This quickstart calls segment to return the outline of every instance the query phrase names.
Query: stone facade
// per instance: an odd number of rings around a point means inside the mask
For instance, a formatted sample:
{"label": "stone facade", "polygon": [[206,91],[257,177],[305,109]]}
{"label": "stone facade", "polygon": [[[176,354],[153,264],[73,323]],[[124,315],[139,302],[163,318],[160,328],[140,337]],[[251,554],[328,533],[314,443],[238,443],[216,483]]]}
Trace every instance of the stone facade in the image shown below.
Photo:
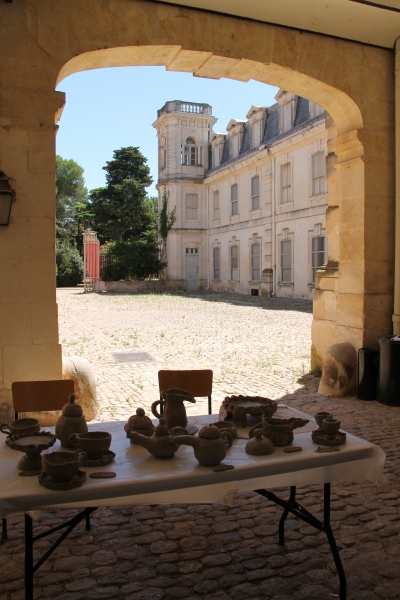
{"label": "stone facade", "polygon": [[257,295],[273,295],[283,297],[312,298],[317,268],[326,262],[327,252],[326,224],[327,190],[325,172],[327,138],[324,109],[305,99],[282,90],[276,96],[277,103],[270,107],[251,106],[246,120],[229,120],[226,133],[216,133],[212,128],[217,119],[212,116],[211,106],[180,101],[168,102],[159,111],[154,126],[157,131],[159,150],[159,173],[158,184],[160,205],[165,190],[169,195],[170,210],[176,205],[177,219],[168,239],[168,282],[175,289],[210,289]]}

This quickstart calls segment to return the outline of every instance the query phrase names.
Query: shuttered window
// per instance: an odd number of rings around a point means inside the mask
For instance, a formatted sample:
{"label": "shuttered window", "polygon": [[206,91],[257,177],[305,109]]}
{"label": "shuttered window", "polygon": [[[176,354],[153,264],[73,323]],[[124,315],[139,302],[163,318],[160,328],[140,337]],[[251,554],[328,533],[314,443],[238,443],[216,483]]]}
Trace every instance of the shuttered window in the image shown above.
{"label": "shuttered window", "polygon": [[231,256],[230,261],[231,265],[231,281],[238,281],[238,246],[231,246]]}
{"label": "shuttered window", "polygon": [[257,210],[260,208],[259,181],[259,176],[256,176],[251,179],[251,210]]}
{"label": "shuttered window", "polygon": [[260,268],[261,264],[260,259],[261,261],[260,250],[260,244],[256,243],[251,245],[251,277],[252,281],[260,281]]}
{"label": "shuttered window", "polygon": [[197,220],[198,218],[198,194],[186,194],[186,219],[189,220]]}
{"label": "shuttered window", "polygon": [[287,163],[281,166],[281,203],[288,203],[292,201],[291,182],[291,163]]}
{"label": "shuttered window", "polygon": [[238,184],[235,184],[231,186],[231,215],[234,216],[239,214],[238,211]]}
{"label": "shuttered window", "polygon": [[217,281],[221,280],[220,279],[220,249],[221,248],[217,247],[213,249],[213,279]]}
{"label": "shuttered window", "polygon": [[325,175],[326,171],[325,162],[325,155],[323,150],[312,155],[312,194],[316,195],[325,193],[326,185],[326,180]]}
{"label": "shuttered window", "polygon": [[219,191],[214,191],[213,196],[213,220],[219,220],[220,218],[219,199]]}
{"label": "shuttered window", "polygon": [[325,262],[325,254],[326,240],[325,236],[316,236],[312,238],[312,282],[315,283],[316,276],[316,272]]}
{"label": "shuttered window", "polygon": [[281,240],[281,283],[292,283],[292,240]]}

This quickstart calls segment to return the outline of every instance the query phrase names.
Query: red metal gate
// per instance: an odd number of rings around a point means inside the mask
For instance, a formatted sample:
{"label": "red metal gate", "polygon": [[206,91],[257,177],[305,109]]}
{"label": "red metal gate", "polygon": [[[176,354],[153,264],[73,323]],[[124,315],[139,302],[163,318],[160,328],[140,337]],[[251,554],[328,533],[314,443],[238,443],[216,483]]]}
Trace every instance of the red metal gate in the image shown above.
{"label": "red metal gate", "polygon": [[97,291],[100,278],[100,268],[99,241],[95,232],[87,229],[83,235],[84,255],[84,292],[88,292]]}

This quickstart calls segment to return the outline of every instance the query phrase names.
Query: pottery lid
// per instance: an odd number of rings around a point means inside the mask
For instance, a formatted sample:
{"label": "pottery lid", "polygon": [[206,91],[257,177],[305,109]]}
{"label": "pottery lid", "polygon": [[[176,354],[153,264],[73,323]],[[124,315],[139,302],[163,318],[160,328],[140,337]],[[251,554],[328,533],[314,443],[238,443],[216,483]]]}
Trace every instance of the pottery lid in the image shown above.
{"label": "pottery lid", "polygon": [[136,415],[131,416],[128,421],[128,425],[133,429],[142,430],[148,430],[152,429],[153,425],[151,419],[145,415],[145,412],[143,408],[140,407],[136,409]]}
{"label": "pottery lid", "polygon": [[77,417],[82,416],[83,412],[81,405],[75,403],[75,394],[70,394],[69,399],[69,403],[65,404],[62,410],[62,412],[63,416],[70,417]]}
{"label": "pottery lid", "polygon": [[159,421],[159,425],[155,428],[155,432],[154,435],[158,437],[164,437],[169,435],[169,431],[166,425],[166,422],[164,418],[160,418]]}
{"label": "pottery lid", "polygon": [[211,425],[209,426],[204,426],[200,429],[199,433],[199,437],[201,437],[207,439],[216,439],[221,437],[220,430],[216,427]]}

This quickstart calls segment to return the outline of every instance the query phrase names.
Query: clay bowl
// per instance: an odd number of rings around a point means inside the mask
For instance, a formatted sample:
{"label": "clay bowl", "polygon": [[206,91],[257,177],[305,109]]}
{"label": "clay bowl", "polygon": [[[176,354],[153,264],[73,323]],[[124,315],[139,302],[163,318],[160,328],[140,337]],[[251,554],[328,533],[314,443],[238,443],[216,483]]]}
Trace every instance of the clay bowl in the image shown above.
{"label": "clay bowl", "polygon": [[79,468],[85,461],[87,457],[85,452],[78,452],[74,453],[70,452],[54,452],[42,455],[42,466],[44,471],[54,480],[59,480],[68,481],[78,472]]}
{"label": "clay bowl", "polygon": [[24,419],[19,419],[8,424],[3,424],[0,426],[0,430],[2,433],[6,433],[13,436],[25,433],[32,433],[39,432],[41,427],[39,421],[33,418],[22,418]]}
{"label": "clay bowl", "polygon": [[212,423],[211,424],[212,426],[217,427],[220,432],[224,431],[228,431],[231,434],[232,438],[236,438],[237,434],[237,429],[233,422],[227,421],[220,421]]}
{"label": "clay bowl", "polygon": [[322,423],[324,419],[329,418],[333,418],[333,416],[332,414],[328,412],[322,411],[323,412],[319,412],[314,415],[315,420],[320,429],[322,430]]}
{"label": "clay bowl", "polygon": [[107,432],[96,431],[92,432],[88,432],[76,434],[76,433],[70,435],[68,441],[73,447],[78,447],[88,454],[89,459],[101,458],[105,452],[109,450],[111,443],[112,435]]}
{"label": "clay bowl", "polygon": [[322,427],[324,432],[327,436],[328,438],[333,439],[334,439],[340,428],[340,421],[337,420],[333,418],[325,418],[322,422]]}

